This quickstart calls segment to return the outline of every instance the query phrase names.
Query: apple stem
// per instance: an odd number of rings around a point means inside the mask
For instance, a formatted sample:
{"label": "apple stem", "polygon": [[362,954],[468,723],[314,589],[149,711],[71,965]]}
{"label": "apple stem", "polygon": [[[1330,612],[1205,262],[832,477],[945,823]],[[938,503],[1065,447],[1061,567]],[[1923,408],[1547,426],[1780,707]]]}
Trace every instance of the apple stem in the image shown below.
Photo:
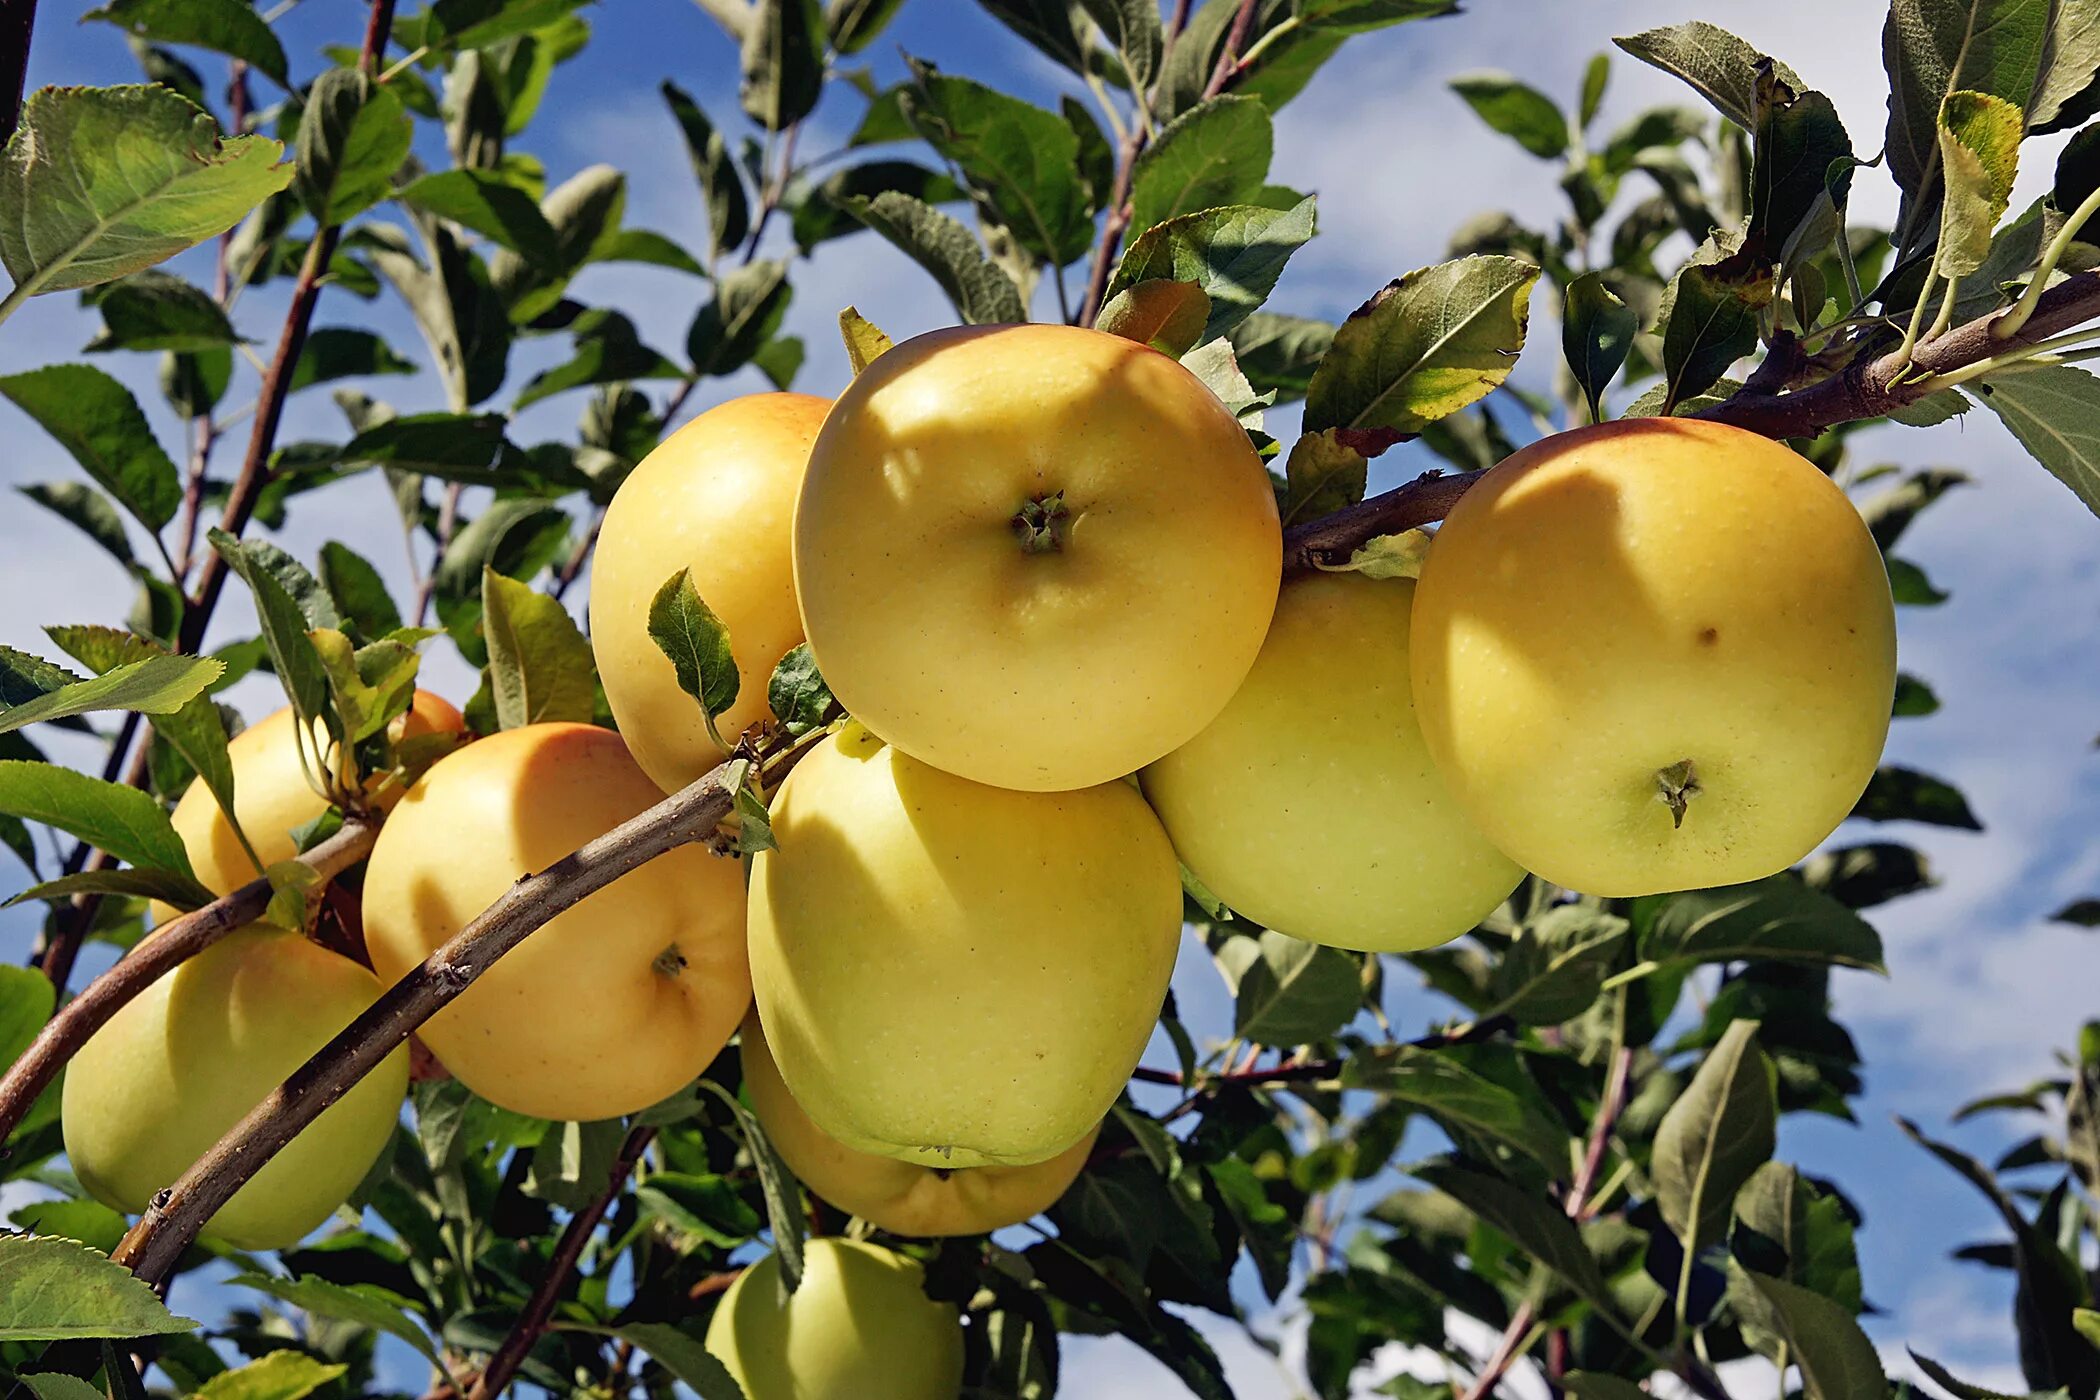
{"label": "apple stem", "polygon": [[1673,829],[1680,829],[1691,798],[1704,790],[1697,777],[1693,760],[1685,759],[1656,771],[1655,775],[1659,799],[1669,807],[1673,818]]}

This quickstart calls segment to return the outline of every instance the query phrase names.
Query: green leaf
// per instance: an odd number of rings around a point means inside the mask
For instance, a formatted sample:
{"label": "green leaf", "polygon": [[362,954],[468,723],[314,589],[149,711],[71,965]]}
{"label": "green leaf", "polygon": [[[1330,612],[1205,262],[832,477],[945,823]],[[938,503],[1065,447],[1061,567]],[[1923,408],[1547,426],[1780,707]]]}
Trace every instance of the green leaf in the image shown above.
{"label": "green leaf", "polygon": [[332,626],[333,618],[313,619],[272,568],[281,552],[262,542],[244,542],[214,527],[207,538],[229,567],[249,586],[273,667],[302,722],[330,716],[328,679],[307,632],[310,626]]}
{"label": "green leaf", "polygon": [[1807,1400],[1880,1400],[1888,1394],[1888,1382],[1878,1352],[1846,1308],[1816,1292],[1730,1264],[1729,1272],[1730,1298],[1755,1297],[1764,1304],[1768,1323],[1786,1344],[1794,1364],[1799,1367]]}
{"label": "green leaf", "polygon": [[1089,72],[1087,45],[1082,41],[1073,6],[1060,0],[979,0],[981,7],[1044,54],[1074,73]]}
{"label": "green leaf", "polygon": [[1747,884],[1651,898],[1638,907],[1653,908],[1640,942],[1640,956],[1648,961],[1720,963],[1754,959],[1853,967],[1885,972],[1881,942],[1874,929],[1846,906],[1785,873]]}
{"label": "green leaf", "polygon": [[669,1224],[673,1228],[724,1249],[732,1249],[754,1237],[765,1223],[745,1202],[734,1186],[720,1175],[695,1175],[673,1171],[653,1172],[636,1190],[636,1199],[643,1212]]}
{"label": "green leaf", "polygon": [[1748,1268],[1819,1293],[1856,1312],[1862,1305],[1862,1286],[1852,1224],[1839,1197],[1813,1188],[1792,1165],[1769,1161],[1758,1168],[1738,1192],[1733,1204],[1736,1224],[1731,1245],[1736,1258]]}
{"label": "green leaf", "polygon": [[2036,132],[2051,132],[2069,128],[2100,110],[2100,22],[2100,5],[2094,0],[2062,0],[2055,8],[2050,39],[2045,50],[2041,76],[2031,101],[2027,103],[2030,128]]}
{"label": "green leaf", "polygon": [[404,623],[376,567],[344,544],[330,540],[320,551],[318,578],[342,618],[364,639],[376,639],[397,631]]}
{"label": "green leaf", "polygon": [[60,1373],[41,1373],[37,1374],[23,1374],[16,1377],[40,1400],[107,1400],[105,1392],[76,1377]]}
{"label": "green leaf", "polygon": [[538,269],[565,266],[565,253],[549,220],[530,194],[497,172],[474,169],[456,169],[422,176],[401,190],[398,197],[403,203],[485,235]]}
{"label": "green leaf", "polygon": [[1210,298],[1211,310],[1201,340],[1222,335],[1258,308],[1271,291],[1291,255],[1315,234],[1315,201],[1308,198],[1283,211],[1252,205],[1236,205],[1181,215],[1144,231],[1130,243],[1105,289],[1109,297],[1141,282],[1158,279],[1194,283]]}
{"label": "green leaf", "polygon": [[336,719],[340,722],[344,738],[354,744],[371,738],[406,711],[412,699],[419,658],[412,647],[389,639],[357,649],[346,634],[334,628],[315,628],[307,636],[324,669]]}
{"label": "green leaf", "polygon": [[659,1363],[679,1381],[694,1391],[700,1400],[745,1400],[745,1394],[727,1368],[705,1348],[702,1342],[668,1323],[637,1322],[606,1330],[606,1334],[627,1341]]}
{"label": "green leaf", "polygon": [[837,702],[819,672],[814,658],[806,642],[788,651],[776,666],[769,680],[768,691],[769,708],[789,735],[798,737],[814,730],[826,722]]}
{"label": "green leaf", "polygon": [[20,760],[0,760],[0,812],[61,829],[137,868],[166,870],[188,878],[194,874],[186,851],[160,804],[145,792],[48,763]]}
{"label": "green leaf", "polygon": [[1228,205],[1252,203],[1266,179],[1273,152],[1272,123],[1265,105],[1252,98],[1224,95],[1202,103],[1167,124],[1137,162],[1133,170],[1131,228],[1141,232],[1174,217]]}
{"label": "green leaf", "polygon": [[631,262],[663,267],[697,276],[706,276],[706,268],[681,246],[666,235],[640,228],[623,228],[615,231],[591,251],[591,262]]}
{"label": "green leaf", "polygon": [[1367,484],[1367,461],[1361,452],[1339,440],[1334,429],[1304,434],[1293,447],[1285,465],[1286,488],[1281,511],[1282,523],[1287,526],[1331,514],[1363,499]]}
{"label": "green leaf", "polygon": [[1632,1381],[1606,1373],[1576,1370],[1565,1373],[1561,1382],[1562,1389],[1577,1400],[1643,1400],[1649,1393]]}
{"label": "green leaf", "polygon": [[1835,211],[1849,193],[1853,154],[1850,139],[1832,101],[1822,93],[1799,90],[1768,71],[1758,75],[1750,221],[1745,242],[1777,260],[1806,224],[1821,234],[1807,240],[1816,246],[1790,254],[1795,262],[1818,251],[1837,234]]}
{"label": "green leaf", "polygon": [[1276,393],[1280,402],[1303,397],[1318,363],[1332,344],[1335,329],[1326,322],[1257,310],[1231,329],[1228,336],[1242,371],[1257,388]]}
{"label": "green leaf", "polygon": [[505,418],[495,414],[473,415],[429,413],[398,416],[363,430],[338,452],[337,461],[342,464],[372,464],[470,484],[509,485],[500,473],[512,450],[504,436]]}
{"label": "green leaf", "polygon": [[963,189],[946,175],[909,160],[877,160],[862,162],[837,171],[819,184],[806,189],[793,208],[793,231],[797,247],[806,253],[821,243],[859,231],[862,226],[848,206],[851,200],[871,198],[891,190],[931,204],[949,203],[963,198]]}
{"label": "green leaf", "polygon": [[504,730],[545,722],[591,723],[595,711],[596,677],[589,643],[561,602],[487,568],[483,583],[484,629],[488,644],[490,680],[499,723]]}
{"label": "green leaf", "polygon": [[1440,17],[1458,12],[1456,0],[1304,0],[1298,11],[1309,26],[1349,34],[1364,33],[1413,20]]}
{"label": "green leaf", "polygon": [[752,360],[777,332],[792,296],[785,262],[759,259],[718,278],[715,297],[699,310],[688,332],[687,351],[694,373],[702,375],[728,375]]}
{"label": "green leaf", "polygon": [[850,55],[859,51],[875,40],[901,7],[903,0],[831,0],[826,10],[826,22],[832,49],[840,55]]}
{"label": "green leaf", "polygon": [[1003,324],[1024,321],[1027,313],[1013,280],[987,257],[978,238],[954,218],[904,193],[886,192],[868,200],[850,200],[846,206],[854,217],[913,258],[936,279],[963,321],[970,324]]}
{"label": "green leaf", "polygon": [[206,351],[234,344],[239,339],[223,309],[211,297],[184,279],[148,269],[118,281],[91,295],[103,319],[104,331],[84,348],[90,352],[133,350]]}
{"label": "green leaf", "polygon": [[1664,415],[1715,386],[1730,367],[1757,347],[1759,310],[1772,299],[1771,274],[1730,260],[1719,264],[1687,264],[1672,284],[1670,305],[1663,331]]}
{"label": "green leaf", "polygon": [[172,520],[183,496],[179,472],[155,438],[143,412],[127,388],[101,370],[82,364],[50,366],[0,378],[0,392],[36,421],[71,454],[89,476],[146,527],[156,532]]}
{"label": "green leaf", "polygon": [[266,21],[242,0],[113,0],[107,5],[82,16],[82,21],[101,20],[114,24],[138,40],[201,47],[244,62],[286,89],[290,86],[285,51]]}
{"label": "green leaf", "polygon": [[0,1341],[19,1342],[103,1338],[125,1339],[186,1333],[198,1328],[197,1322],[171,1314],[147,1284],[103,1254],[69,1240],[0,1234]]}
{"label": "green leaf", "polygon": [[1922,772],[1886,764],[1876,772],[1850,815],[1870,821],[1910,821],[1979,832],[1984,828],[1969,807],[1963,794],[1945,781]]}
{"label": "green leaf", "polygon": [[1771,1065],[1756,1041],[1757,1022],[1734,1021],[1702,1061],[1689,1086],[1665,1114],[1656,1132],[1652,1166],[1656,1199],[1665,1223],[1694,1251],[1720,1237],[1727,1224],[1735,1196],[1754,1171],[1772,1156],[1776,1111]]}
{"label": "green leaf", "polygon": [[325,1364],[302,1352],[290,1348],[273,1351],[244,1366],[215,1375],[192,1393],[194,1400],[299,1400],[342,1376],[349,1368],[344,1364]]}
{"label": "green leaf", "polygon": [[839,313],[838,322],[842,340],[848,356],[850,372],[856,376],[895,345],[892,338],[871,322],[854,307],[849,306]]}
{"label": "green leaf", "polygon": [[1565,294],[1562,330],[1563,352],[1576,383],[1588,402],[1591,422],[1603,421],[1602,393],[1625,364],[1639,326],[1639,316],[1607,286],[1601,273],[1589,273],[1570,283]]}
{"label": "green leaf", "polygon": [[297,131],[295,189],[318,225],[341,224],[391,195],[393,177],[409,155],[414,123],[396,95],[356,68],[331,68],[314,79]]}
{"label": "green leaf", "polygon": [[2066,923],[2085,928],[2100,928],[2100,898],[2082,898],[2065,905],[2049,917],[2054,921]]}
{"label": "green leaf", "polygon": [[622,383],[649,378],[666,379],[682,377],[682,371],[665,356],[642,343],[630,319],[616,312],[596,309],[583,314],[571,326],[576,352],[571,360],[539,374],[520,391],[514,407],[520,409],[565,390],[599,384]]}
{"label": "green leaf", "polygon": [[1145,344],[1177,358],[1187,353],[1201,335],[1210,313],[1209,298],[1193,283],[1155,280],[1137,283],[1108,299],[1095,319],[1095,329]]}
{"label": "green leaf", "polygon": [[735,248],[746,237],[749,227],[748,198],[736,163],[723,136],[689,95],[667,79],[661,86],[662,94],[682,132],[707,211],[710,261]]}
{"label": "green leaf", "polygon": [[1525,1025],[1553,1025],[1577,1017],[1594,1002],[1620,951],[1629,926],[1626,920],[1604,911],[1577,905],[1552,907],[1520,929],[1494,970],[1491,988],[1496,1004],[1482,1016],[1506,1015]]}
{"label": "green leaf", "polygon": [[406,1342],[437,1367],[442,1365],[438,1352],[428,1333],[409,1316],[410,1300],[372,1284],[342,1285],[317,1276],[283,1278],[250,1273],[237,1275],[228,1280],[228,1285],[253,1289],[315,1316],[344,1321],[388,1334]]}
{"label": "green leaf", "polygon": [[1366,434],[1379,449],[1483,398],[1507,379],[1525,342],[1530,294],[1541,272],[1535,265],[1507,257],[1478,255],[1410,272],[1388,285],[1336,329],[1333,345],[1314,373],[1307,391],[1304,424],[1308,431],[1339,427]]}
{"label": "green leaf", "polygon": [[328,327],[311,330],[296,362],[287,393],[348,377],[415,374],[419,366],[393,351],[379,336],[367,331],[347,328]]}
{"label": "green leaf", "polygon": [[2031,4],[2028,0],[1892,0],[1882,37],[1890,88],[1886,151],[1890,171],[1906,195],[1906,208],[1929,210],[1938,202],[1940,158],[1939,120],[1942,103],[1955,91],[1972,90],[2024,107],[2034,91],[2045,44],[2051,6]]}
{"label": "green leaf", "polygon": [[824,80],[823,42],[826,30],[816,0],[755,0],[747,9],[741,54],[742,74],[739,97],[744,112],[770,132],[780,132],[808,114],[816,105]]}
{"label": "green leaf", "polygon": [[2068,1400],[2068,1392],[2060,1389],[2047,1395],[2021,1397],[1962,1381],[1953,1375],[1938,1362],[1911,1349],[1908,1353],[1928,1377],[1959,1400],[2060,1400]]}
{"label": "green leaf", "polygon": [[2018,105],[1985,93],[1958,91],[1949,95],[1941,108],[1938,129],[1944,190],[1937,269],[1941,276],[1958,279],[1976,273],[1986,262],[1998,223],[2006,212],[2018,165],[2018,147],[2024,136],[2024,117]]}
{"label": "green leaf", "polygon": [[1163,44],[1163,28],[1157,0],[1080,0],[1081,6],[1102,32],[1121,60],[1131,89],[1141,91],[1150,87],[1157,73]]}
{"label": "green leaf", "polygon": [[9,964],[0,966],[0,1070],[11,1066],[31,1044],[55,1011],[56,989],[53,983],[38,970]]}
{"label": "green leaf", "polygon": [[1616,1316],[1619,1308],[1595,1258],[1573,1221],[1549,1199],[1505,1180],[1447,1162],[1435,1161],[1407,1169],[1409,1174],[1449,1196],[1514,1242],[1523,1252],[1558,1274],[1581,1298],[1608,1315]]}
{"label": "green leaf", "polygon": [[93,679],[69,683],[38,698],[0,710],[0,735],[36,722],[116,709],[159,715],[172,713],[212,685],[224,670],[223,663],[212,659],[163,655],[143,658],[117,667]]}
{"label": "green leaf", "polygon": [[[418,41],[434,49],[455,50],[483,48],[548,27],[578,7],[582,0],[437,0],[428,11],[427,24]],[[402,22],[396,20],[396,42],[409,42]]]}
{"label": "green leaf", "polygon": [[802,1216],[799,1184],[774,1147],[760,1122],[744,1104],[713,1081],[703,1077],[698,1083],[728,1106],[746,1145],[746,1150],[759,1177],[783,1284],[791,1294],[800,1284],[803,1266],[804,1220]]}
{"label": "green leaf", "polygon": [[130,566],[136,563],[121,517],[107,497],[92,487],[79,482],[61,481],[21,486],[17,488],[23,495],[79,528],[121,563]]}
{"label": "green leaf", "polygon": [[83,893],[158,900],[186,913],[213,901],[217,897],[193,878],[170,871],[122,868],[82,871],[30,886],[12,895],[0,907],[9,907],[37,900],[64,901]]}
{"label": "green leaf", "polygon": [[[1630,55],[1688,83],[1726,117],[1747,131],[1756,127],[1758,69],[1766,59],[1756,48],[1724,29],[1703,21],[1692,21],[1613,40],[1615,45]],[[1787,65],[1774,62],[1773,71],[1778,80],[1798,92],[1805,86]]]}
{"label": "green leaf", "polygon": [[1568,1164],[1568,1137],[1563,1127],[1532,1090],[1524,1092],[1496,1078],[1452,1050],[1401,1046],[1387,1053],[1359,1052],[1346,1059],[1342,1073],[1343,1085],[1387,1094],[1401,1103],[1417,1107],[1451,1129],[1512,1147],[1556,1175],[1565,1174]]}
{"label": "green leaf", "polygon": [[1266,929],[1260,935],[1258,956],[1241,977],[1234,1009],[1234,1033],[1253,1043],[1288,1047],[1329,1038],[1353,1017],[1364,995],[1360,959],[1333,947],[1309,943]]}
{"label": "green leaf", "polygon": [[958,170],[993,220],[1011,231],[1018,243],[1041,260],[1063,266],[1085,254],[1094,239],[1087,188],[1080,174],[1079,136],[1062,116],[968,79],[941,74],[922,64],[914,64],[918,82],[905,90],[902,100],[906,116],[919,135]]}
{"label": "green leaf", "polygon": [[1938,882],[1927,859],[1916,849],[1894,843],[1876,842],[1826,850],[1804,862],[1799,873],[1804,882],[1853,909],[1871,907],[1903,895],[1931,888]]}
{"label": "green leaf", "polygon": [[673,664],[680,688],[699,701],[710,722],[734,704],[741,683],[727,627],[704,601],[691,581],[689,569],[683,569],[666,581],[653,597],[648,616],[648,634]]}
{"label": "green leaf", "polygon": [[1550,97],[1505,72],[1481,71],[1451,79],[1450,86],[1490,128],[1513,139],[1529,153],[1544,159],[1556,159],[1566,153],[1570,139],[1566,118]]}
{"label": "green leaf", "polygon": [[2073,491],[2091,512],[2100,516],[2100,380],[2086,370],[2068,366],[2047,366],[1994,377],[1980,385],[1982,400],[1999,417],[2030,455]]}
{"label": "green leaf", "polygon": [[[164,86],[139,85],[108,88],[44,88],[28,97],[0,168],[0,256],[19,288],[31,294],[95,285],[149,267],[225,230],[290,181],[292,169],[277,163],[282,144],[258,135],[220,140],[212,118]],[[185,0],[165,0],[174,9]]]}

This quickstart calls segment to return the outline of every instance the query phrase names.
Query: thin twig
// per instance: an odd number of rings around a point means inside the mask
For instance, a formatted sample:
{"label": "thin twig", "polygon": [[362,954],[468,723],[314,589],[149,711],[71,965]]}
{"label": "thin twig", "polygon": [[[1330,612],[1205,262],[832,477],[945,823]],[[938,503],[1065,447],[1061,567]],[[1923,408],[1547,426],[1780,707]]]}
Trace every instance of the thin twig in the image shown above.
{"label": "thin twig", "polygon": [[614,1199],[619,1196],[640,1157],[655,1136],[655,1127],[637,1125],[629,1132],[611,1166],[605,1190],[570,1218],[547,1266],[517,1320],[467,1393],[467,1400],[494,1400],[508,1385],[546,1329],[563,1288]]}
{"label": "thin twig", "polygon": [[[167,922],[59,1011],[0,1079],[0,1143],[5,1140],[70,1057],[125,1005],[176,966],[259,917],[266,910],[273,890],[267,878],[259,878],[205,906]],[[327,880],[368,855],[378,831],[377,822],[354,819],[298,859]]]}

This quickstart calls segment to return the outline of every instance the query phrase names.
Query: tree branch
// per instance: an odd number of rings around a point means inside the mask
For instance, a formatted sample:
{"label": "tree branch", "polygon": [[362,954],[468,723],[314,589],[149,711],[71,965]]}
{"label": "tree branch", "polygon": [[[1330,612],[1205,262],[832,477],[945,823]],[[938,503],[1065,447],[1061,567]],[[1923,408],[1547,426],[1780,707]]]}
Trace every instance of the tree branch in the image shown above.
{"label": "tree branch", "polygon": [[636,1126],[629,1132],[611,1166],[605,1191],[569,1219],[548,1265],[517,1320],[467,1394],[467,1400],[494,1400],[507,1386],[544,1332],[565,1283],[576,1267],[590,1239],[656,1133],[654,1126]]}
{"label": "tree branch", "polygon": [[[634,818],[591,841],[543,871],[523,877],[444,946],[381,995],[377,1001],[281,1084],[154,1202],[112,1255],[144,1279],[158,1284],[213,1214],[292,1138],[433,1015],[447,1005],[528,935],[599,889],[671,849],[710,837],[732,809],[731,760]],[[791,762],[799,748],[782,757]]]}
{"label": "tree branch", "polygon": [[1464,1393],[1462,1400],[1482,1400],[1493,1392],[1503,1376],[1525,1349],[1525,1340],[1531,1331],[1536,1311],[1535,1301],[1527,1299],[1512,1317],[1488,1361],[1474,1381]]}
{"label": "tree branch", "polygon": [[[258,878],[216,901],[166,923],[64,1007],[0,1079],[0,1143],[8,1137],[68,1059],[121,1008],[176,966],[259,917],[267,907],[273,890],[267,878]],[[379,831],[377,822],[354,819],[298,859],[326,881],[368,855]]]}

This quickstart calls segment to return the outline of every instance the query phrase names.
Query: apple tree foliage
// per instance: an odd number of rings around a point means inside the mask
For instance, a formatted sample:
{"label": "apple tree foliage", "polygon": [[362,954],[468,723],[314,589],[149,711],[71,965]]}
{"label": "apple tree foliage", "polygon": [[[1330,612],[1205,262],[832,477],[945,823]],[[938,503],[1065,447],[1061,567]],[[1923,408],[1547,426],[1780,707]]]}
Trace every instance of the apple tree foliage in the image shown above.
{"label": "apple tree foliage", "polygon": [[[1287,527],[1300,530],[1364,499],[1369,459],[1407,440],[1468,471],[1553,428],[1613,415],[1707,412],[1778,431],[1854,493],[1908,608],[1946,598],[1900,545],[1960,473],[1860,463],[1854,432],[1990,411],[2089,507],[2100,508],[2100,386],[2083,367],[2100,143],[2100,12],[2087,0],[1894,0],[1887,23],[1888,129],[1853,133],[1790,66],[1701,19],[1615,40],[1564,99],[1497,72],[1452,82],[1495,139],[1517,141],[1566,199],[1550,228],[1491,213],[1462,224],[1445,263],[1397,274],[1339,326],[1267,304],[1287,261],[1316,233],[1316,201],[1272,166],[1272,122],[1357,35],[1457,15],[1455,0],[980,0],[1064,77],[1055,110],[913,55],[886,85],[870,60],[901,0],[707,0],[664,21],[721,24],[742,54],[736,110],[695,100],[727,75],[664,74],[661,139],[684,142],[706,218],[672,232],[628,224],[626,176],[597,164],[552,187],[526,144],[593,23],[578,0],[441,0],[297,61],[245,0],[116,0],[88,17],[126,31],[143,83],[32,93],[0,167],[1,318],[35,295],[77,294],[103,325],[83,356],[0,381],[80,470],[22,490],[11,529],[48,510],[137,579],[131,615],[49,627],[46,655],[0,650],[0,833],[47,912],[34,968],[0,969],[0,1065],[16,1058],[63,998],[77,947],[137,941],[146,899],[205,903],[165,808],[194,777],[231,796],[224,687],[258,669],[371,764],[416,764],[378,736],[406,704],[420,648],[453,647],[484,676],[467,714],[482,732],[547,717],[609,722],[564,596],[588,562],[597,514],[693,396],[748,368],[788,386],[806,352],[781,326],[804,258],[860,231],[868,266],[916,264],[968,323],[1054,315],[1151,342],[1194,368],[1269,454]],[[1864,1067],[1831,1006],[1831,981],[1883,971],[1872,910],[1934,884],[1907,826],[1979,827],[1962,794],[1937,776],[1886,766],[1859,803],[1875,834],[1754,885],[1624,901],[1577,897],[1534,880],[1464,940],[1414,956],[1345,954],[1250,926],[1191,889],[1186,914],[1231,994],[1231,1025],[1160,1016],[1173,1062],[1145,1066],[1081,1177],[1041,1222],[986,1238],[897,1242],[967,1314],[971,1397],[1055,1394],[1062,1335],[1127,1337],[1203,1398],[1231,1390],[1195,1318],[1304,1335],[1306,1383],[1333,1398],[1380,1347],[1416,1346],[1448,1363],[1382,1385],[1407,1400],[1481,1396],[1515,1365],[1584,1400],[1632,1400],[1653,1377],[1714,1400],[1727,1363],[1762,1356],[1810,1400],[1881,1400],[1892,1386],[1857,1320],[1867,1297],[1847,1192],[1773,1157],[1784,1116],[1852,1117]],[[418,1082],[395,1140],[334,1229],[274,1258],[202,1243],[180,1261],[221,1316],[186,1319],[109,1258],[128,1222],[79,1192],[47,1092],[8,1138],[0,1176],[45,1187],[0,1240],[0,1375],[46,1400],[158,1391],[285,1400],[376,1393],[423,1365],[432,1395],[470,1394],[490,1356],[527,1325],[520,1383],[558,1393],[735,1395],[699,1341],[725,1280],[762,1239],[794,1264],[804,1232],[849,1226],[792,1180],[738,1102],[734,1048],[690,1089],[628,1122],[544,1123],[493,1107],[445,1078]],[[2032,1392],[2088,1400],[2099,1394],[2100,1022],[2045,1080],[1958,1111],[2030,1114],[2047,1127],[1993,1165],[1904,1127],[1998,1208],[2004,1230],[1956,1251],[2017,1280],[2008,1333]],[[413,596],[396,598],[350,542],[296,560],[266,536],[342,480],[380,473],[420,566]],[[625,260],[684,274],[694,314],[683,345],[648,345],[629,316],[572,294],[585,267]],[[1613,68],[1639,61],[1683,79],[1682,101],[1598,126]],[[804,654],[788,658],[772,691],[791,733],[822,719],[827,699]],[[2024,137],[2066,132],[2049,194],[2007,208]],[[284,400],[330,385],[343,422],[325,441],[279,440]],[[164,437],[105,363],[150,355],[178,436]],[[350,939],[342,905],[286,874],[276,897],[321,938]],[[557,394],[580,407],[566,439],[518,441],[512,415]],[[424,344],[406,348],[344,323],[380,297],[405,305]],[[38,736],[66,729],[109,745],[100,775],[48,763]],[[445,410],[404,415],[366,389],[405,374],[433,376]],[[1429,1024],[1393,1025],[1384,993],[1392,979],[1427,984],[1442,1009]],[[1864,180],[1898,185],[1896,228],[1848,217]],[[1947,349],[1994,312],[2060,332]],[[229,574],[245,636],[199,654]],[[293,288],[284,325],[258,324],[241,293],[276,282]],[[605,1206],[570,1269],[551,1265],[566,1222]],[[1918,723],[1938,707],[1926,678],[1903,676],[1895,714]],[[1388,568],[1407,546],[1376,537],[1326,566]],[[1304,434],[1291,444],[1264,435],[1264,410],[1301,399]],[[856,367],[887,342],[851,311],[841,318]],[[1537,304],[1559,333],[1511,380]],[[1952,1400],[1988,1394],[1944,1371],[1921,1338],[1919,1364]],[[569,354],[528,378],[509,359],[532,340]],[[743,793],[737,844],[764,843],[763,803]],[[664,599],[705,642],[712,614],[673,588]],[[681,657],[706,694],[727,647]],[[821,105],[841,147],[797,140]],[[551,1288],[552,1316],[521,1323],[535,1292]]]}

